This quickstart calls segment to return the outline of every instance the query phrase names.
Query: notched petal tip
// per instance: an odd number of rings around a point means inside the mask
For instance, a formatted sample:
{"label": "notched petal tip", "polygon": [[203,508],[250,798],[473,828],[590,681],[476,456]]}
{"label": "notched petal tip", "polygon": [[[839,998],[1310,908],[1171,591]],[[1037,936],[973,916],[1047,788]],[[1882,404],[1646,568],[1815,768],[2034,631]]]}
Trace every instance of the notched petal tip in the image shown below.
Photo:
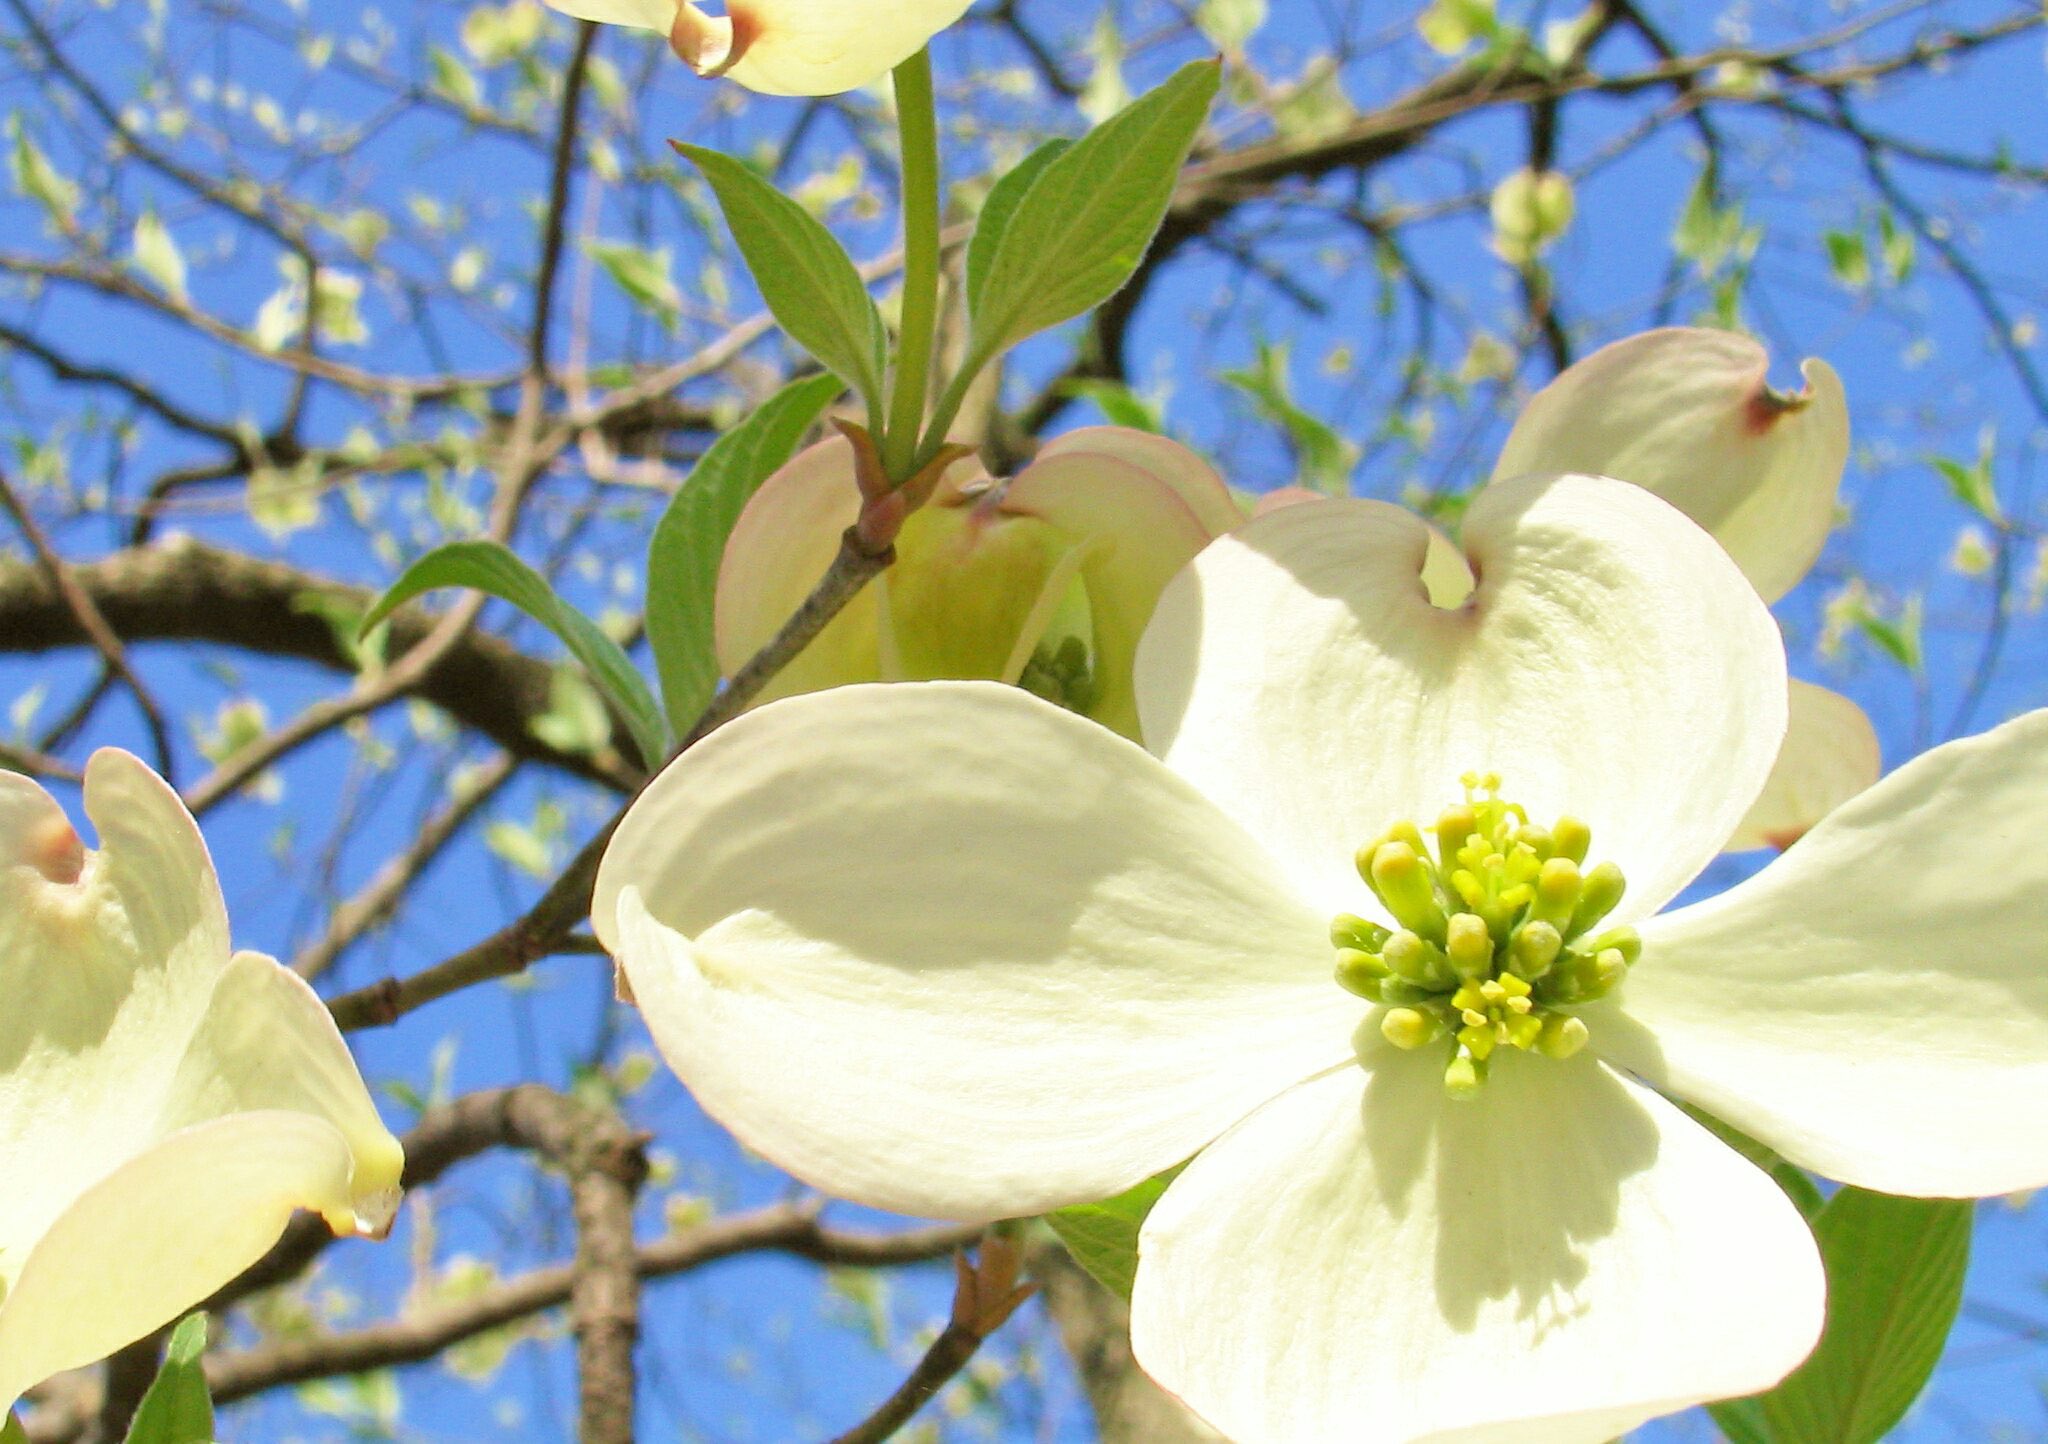
{"label": "notched petal tip", "polygon": [[671,50],[700,76],[709,78],[723,75],[741,60],[759,30],[743,10],[735,9],[728,16],[712,16],[693,4],[685,3],[678,6],[670,32]]}
{"label": "notched petal tip", "polygon": [[31,825],[24,840],[22,860],[52,884],[67,886],[77,883],[83,874],[87,853],[81,838],[66,818],[59,814]]}
{"label": "notched petal tip", "polygon": [[351,1235],[374,1241],[382,1241],[390,1235],[403,1199],[403,1190],[395,1185],[355,1198],[352,1215],[339,1227],[332,1218],[327,1221],[337,1237]]}

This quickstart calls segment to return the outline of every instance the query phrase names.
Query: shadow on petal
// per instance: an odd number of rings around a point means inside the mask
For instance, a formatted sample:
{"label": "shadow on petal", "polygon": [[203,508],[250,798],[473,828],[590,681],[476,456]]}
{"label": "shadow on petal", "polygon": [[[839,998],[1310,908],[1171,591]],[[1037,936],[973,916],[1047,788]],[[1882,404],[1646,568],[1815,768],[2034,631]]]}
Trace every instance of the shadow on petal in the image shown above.
{"label": "shadow on petal", "polygon": [[1453,1100],[1441,1086],[1442,1048],[1393,1057],[1382,1044],[1362,1099],[1365,1138],[1388,1211],[1402,1217],[1420,1205],[1435,1214],[1434,1285],[1443,1320],[1455,1333],[1471,1332],[1488,1302],[1509,1299],[1531,1342],[1583,1315],[1592,1304],[1584,1291],[1590,1249],[1616,1232],[1626,1180],[1654,1166],[1660,1143],[1654,1122],[1615,1076],[1587,1054],[1562,1063],[1518,1053],[1496,1054],[1490,1082],[1473,1099]]}

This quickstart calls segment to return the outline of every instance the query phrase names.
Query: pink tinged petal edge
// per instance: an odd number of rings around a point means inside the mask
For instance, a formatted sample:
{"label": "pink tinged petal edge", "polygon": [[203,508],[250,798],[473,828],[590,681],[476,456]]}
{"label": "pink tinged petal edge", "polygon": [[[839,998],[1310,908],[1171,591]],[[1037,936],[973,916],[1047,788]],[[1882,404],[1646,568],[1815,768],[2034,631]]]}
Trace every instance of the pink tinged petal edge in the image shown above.
{"label": "pink tinged petal edge", "polygon": [[1292,1089],[1212,1144],[1170,1187],[1144,1226],[1131,1323],[1135,1354],[1148,1373],[1239,1444],[1597,1444],[1665,1412],[1769,1387],[1799,1363],[1820,1334],[1826,1289],[1817,1250],[1803,1220],[1772,1182],[1661,1098],[1584,1055],[1567,1063],[1510,1055],[1476,1101],[1448,1100],[1437,1053],[1398,1055],[1374,1042],[1368,1073],[1345,1067]]}
{"label": "pink tinged petal edge", "polygon": [[1045,444],[1037,454],[1037,462],[1073,455],[1104,455],[1137,468],[1174,491],[1209,536],[1221,535],[1246,520],[1220,475],[1198,454],[1170,438],[1127,427],[1091,426],[1065,433]]}
{"label": "pink tinged petal edge", "polygon": [[1675,894],[1717,853],[1763,785],[1783,735],[1787,690],[1781,636],[1755,592],[1718,545],[1678,511],[1638,488],[1601,477],[1520,478],[1485,488],[1466,517],[1465,544],[1479,586],[1463,607],[1432,606],[1422,583],[1432,532],[1415,516],[1381,502],[1305,502],[1268,513],[1212,544],[1167,587],[1138,653],[1137,686],[1145,743],[1257,838],[1320,907],[1369,913],[1377,906],[1356,875],[1353,853],[1404,819],[1427,825],[1461,796],[1460,774],[1492,769],[1539,823],[1570,813],[1592,825],[1594,860],[1615,860],[1630,884],[1616,922],[1647,914]]}
{"label": "pink tinged petal edge", "polygon": [[2048,1184],[2048,853],[2048,709],[1923,754],[1834,811],[1754,878],[1712,899],[1643,924],[1644,954],[1620,993],[1586,1013],[1596,1050],[1659,1087],[1692,1101],[1822,1175],[1880,1191],[1919,1196],[1980,1197]]}
{"label": "pink tinged petal edge", "polygon": [[1802,364],[1805,390],[1788,398],[1767,387],[1769,357],[1761,345],[1746,336],[1714,329],[1675,327],[1646,332],[1610,344],[1574,364],[1533,397],[1515,424],[1492,476],[1496,481],[1525,473],[1584,472],[1611,476],[1643,486],[1687,513],[1720,540],[1768,602],[1787,593],[1811,568],[1833,524],[1836,496],[1849,452],[1849,423],[1842,383],[1829,365],[1813,358]]}
{"label": "pink tinged petal edge", "polygon": [[[857,519],[860,509],[851,444],[836,436],[804,449],[764,481],[740,513],[722,554],[714,605],[715,649],[721,669],[728,677],[774,637],[829,568],[844,532]],[[874,680],[879,676],[877,590],[871,586],[863,590],[764,690],[762,701],[852,681]]]}
{"label": "pink tinged petal edge", "polygon": [[837,1195],[900,1212],[974,1219],[1021,1215],[1108,1195],[1180,1160],[1285,1086],[1345,1056],[1363,1005],[1331,984],[1327,917],[1301,903],[1250,840],[1150,756],[1104,729],[1000,683],[942,682],[851,686],[769,705],[725,727],[671,765],[630,808],[599,869],[593,923],[624,969],[661,1051],[709,1112],[782,1168]]}

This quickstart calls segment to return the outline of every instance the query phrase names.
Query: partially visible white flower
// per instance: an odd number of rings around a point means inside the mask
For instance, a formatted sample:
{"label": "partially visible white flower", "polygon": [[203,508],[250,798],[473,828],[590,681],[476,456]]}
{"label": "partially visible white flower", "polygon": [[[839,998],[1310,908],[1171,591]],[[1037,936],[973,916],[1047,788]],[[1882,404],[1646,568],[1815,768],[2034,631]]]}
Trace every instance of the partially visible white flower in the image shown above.
{"label": "partially visible white flower", "polygon": [[[1788,700],[1781,638],[1756,590],[1708,535],[1641,488],[1571,476],[1503,480],[1475,498],[1462,533],[1478,588],[1455,610],[1431,606],[1420,583],[1429,534],[1414,516],[1377,502],[1320,502],[1273,511],[1213,543],[1164,592],[1136,669],[1144,749],[1010,687],[969,681],[850,686],[766,705],[682,755],[633,804],[600,868],[593,914],[664,1054],[705,1107],[755,1150],[830,1193],[915,1215],[994,1220],[1111,1195],[1193,1155],[1144,1225],[1133,1307],[1136,1358],[1161,1383],[1240,1444],[1599,1441],[1693,1402],[1767,1389],[1805,1356],[1823,1321],[1824,1274],[1804,1221],[1771,1181],[1669,1101],[1691,1099],[1807,1168],[1890,1193],[1996,1195],[2048,1181],[2048,876],[2033,842],[2048,828],[2048,712],[1928,753],[1833,812],[1757,877],[1707,903],[1658,916],[1740,824],[1778,755]],[[1460,795],[1462,775],[1492,773],[1524,812]]]}
{"label": "partially visible white flower", "polygon": [[743,0],[728,0],[725,15],[714,15],[688,0],[547,0],[552,8],[577,18],[652,30],[668,35],[674,51],[700,75],[723,76],[759,93],[818,97],[855,89],[881,79],[964,13],[970,0]]}
{"label": "partially visible white flower", "polygon": [[103,749],[87,765],[84,803],[100,845],[88,851],[56,802],[28,778],[0,772],[0,1180],[0,1418],[26,1389],[58,1372],[94,1362],[201,1302],[259,1258],[278,1239],[295,1208],[317,1211],[336,1232],[383,1236],[396,1211],[403,1160],[400,1145],[383,1126],[327,1009],[302,980],[267,957],[230,951],[228,919],[205,842],[175,793],[135,757]]}

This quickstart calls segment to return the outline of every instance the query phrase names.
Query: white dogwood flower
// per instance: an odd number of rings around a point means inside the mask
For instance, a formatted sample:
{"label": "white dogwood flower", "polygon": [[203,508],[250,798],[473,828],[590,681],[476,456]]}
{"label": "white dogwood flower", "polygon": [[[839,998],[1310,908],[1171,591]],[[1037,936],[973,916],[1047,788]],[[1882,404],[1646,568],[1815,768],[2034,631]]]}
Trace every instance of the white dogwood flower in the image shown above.
{"label": "white dogwood flower", "polygon": [[317,1211],[336,1232],[383,1236],[396,1212],[403,1159],[400,1145],[384,1127],[328,1011],[303,980],[267,957],[230,951],[228,920],[212,864],[197,827],[173,790],[132,755],[105,749],[90,759],[83,791],[100,847],[87,850],[57,802],[21,775],[0,774],[0,1141],[0,1419],[25,1390],[57,1372],[94,1362],[200,1303],[273,1245],[296,1208]]}
{"label": "white dogwood flower", "polygon": [[790,96],[823,96],[855,89],[882,78],[964,14],[970,0],[894,0],[727,0],[723,14],[713,14],[689,0],[546,0],[550,7],[576,18],[656,31],[670,37],[671,48],[701,76],[722,76],[760,93]]}
{"label": "white dogwood flower", "polygon": [[789,1172],[841,1197],[912,1214],[981,1221],[1109,1196],[1192,1156],[1144,1225],[1133,1307],[1136,1358],[1158,1380],[1239,1444],[1380,1441],[1603,1441],[1659,1413],[1771,1386],[1807,1353],[1823,1321],[1824,1274],[1803,1219],[1769,1179],[1675,1106],[1687,1098],[1829,1177],[1899,1193],[1991,1195],[2048,1181],[2048,891],[2030,843],[2048,828],[2048,712],[1927,754],[1836,810],[1756,878],[1708,902],[1659,915],[1740,823],[1778,754],[1788,695],[1779,633],[1753,586],[1706,533],[1644,489],[1573,475],[1500,481],[1475,498],[1462,537],[1478,587],[1458,609],[1433,607],[1419,582],[1428,532],[1401,509],[1365,501],[1289,506],[1216,541],[1165,590],[1136,668],[1144,748],[1013,688],[978,682],[867,684],[782,700],[740,718],[676,760],[633,805],[601,866],[593,915],[669,1061],[712,1115]]}

